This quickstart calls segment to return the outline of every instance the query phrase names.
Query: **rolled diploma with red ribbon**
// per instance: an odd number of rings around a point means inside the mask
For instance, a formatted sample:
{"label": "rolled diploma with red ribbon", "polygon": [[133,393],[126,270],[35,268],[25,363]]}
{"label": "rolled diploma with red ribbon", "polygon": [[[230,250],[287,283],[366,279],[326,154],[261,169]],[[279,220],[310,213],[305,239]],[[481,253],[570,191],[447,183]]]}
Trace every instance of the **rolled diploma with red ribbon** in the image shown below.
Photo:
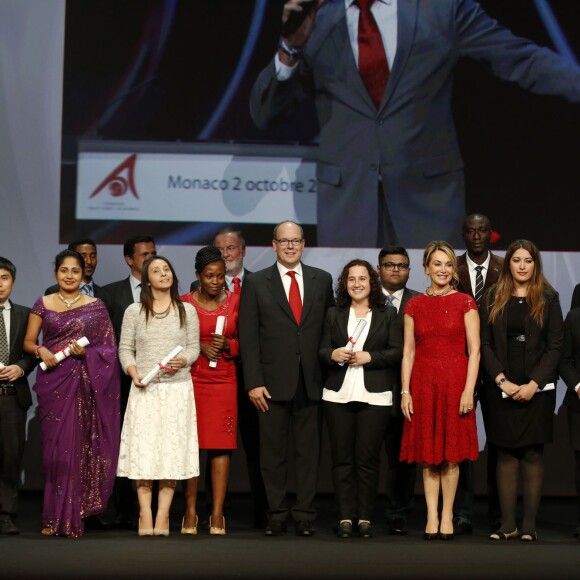
{"label": "rolled diploma with red ribbon", "polygon": [[[367,322],[366,319],[359,319],[356,326],[352,338],[350,336],[345,348],[351,351],[353,350],[355,345],[363,330]],[[345,363],[337,363],[341,366],[344,366]]]}
{"label": "rolled diploma with red ribbon", "polygon": [[182,345],[177,345],[174,349],[153,368],[141,381],[141,384],[146,385],[158,374],[162,366],[167,366],[170,360],[176,357],[183,349]]}
{"label": "rolled diploma with red ribbon", "polygon": [[[222,335],[224,329],[226,317],[224,316],[218,316],[216,322],[215,334],[220,335]],[[217,361],[210,361],[208,365],[212,368],[216,368],[217,366]]]}
{"label": "rolled diploma with red ribbon", "polygon": [[[70,356],[70,345],[64,349],[57,351],[55,355],[56,360],[59,362]],[[88,337],[84,336],[76,341],[81,347],[85,347],[89,345]],[[46,371],[47,367],[45,363],[41,361],[40,365],[41,369]]]}

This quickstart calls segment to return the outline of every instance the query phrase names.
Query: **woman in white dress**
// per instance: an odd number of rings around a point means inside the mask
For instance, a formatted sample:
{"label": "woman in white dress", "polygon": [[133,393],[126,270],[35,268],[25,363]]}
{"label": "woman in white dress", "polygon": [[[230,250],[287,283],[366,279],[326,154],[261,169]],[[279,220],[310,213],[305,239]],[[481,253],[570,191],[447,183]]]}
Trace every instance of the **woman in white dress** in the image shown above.
{"label": "woman in white dress", "polygon": [[[199,458],[195,404],[190,369],[199,354],[199,323],[195,308],[189,304],[183,304],[179,298],[178,281],[173,268],[167,258],[152,256],[143,264],[141,302],[130,305],[125,312],[119,345],[119,357],[123,370],[133,379],[123,426],[117,474],[135,480],[140,511],[139,536],[169,536],[169,512],[177,481],[199,476]],[[159,480],[158,508],[154,521],[151,507],[153,480]],[[184,349],[164,366],[160,362],[180,344]],[[157,365],[160,371],[146,386],[141,381]]]}

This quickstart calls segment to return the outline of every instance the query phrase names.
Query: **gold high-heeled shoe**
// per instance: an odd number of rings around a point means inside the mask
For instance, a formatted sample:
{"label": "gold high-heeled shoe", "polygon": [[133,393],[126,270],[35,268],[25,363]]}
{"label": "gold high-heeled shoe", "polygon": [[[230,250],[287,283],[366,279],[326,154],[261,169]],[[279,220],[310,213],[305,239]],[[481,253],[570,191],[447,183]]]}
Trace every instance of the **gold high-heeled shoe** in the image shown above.
{"label": "gold high-heeled shoe", "polygon": [[182,521],[181,534],[186,535],[197,535],[198,531],[197,529],[198,521],[198,517],[196,514],[196,521],[195,526],[191,527],[185,527],[184,525],[185,517],[183,517]]}
{"label": "gold high-heeled shoe", "polygon": [[210,527],[209,531],[210,535],[226,535],[226,531],[225,526],[226,524],[225,517],[223,517],[223,527],[218,527],[212,526],[212,520],[210,515],[209,520]]}

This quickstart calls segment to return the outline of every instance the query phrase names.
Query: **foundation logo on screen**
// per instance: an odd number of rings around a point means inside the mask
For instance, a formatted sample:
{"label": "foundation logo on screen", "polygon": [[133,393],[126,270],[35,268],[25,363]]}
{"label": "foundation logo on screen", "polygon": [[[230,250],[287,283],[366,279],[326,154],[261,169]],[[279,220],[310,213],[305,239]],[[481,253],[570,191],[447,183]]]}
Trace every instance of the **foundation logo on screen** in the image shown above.
{"label": "foundation logo on screen", "polygon": [[132,154],[114,169],[101,183],[93,192],[88,199],[93,198],[106,189],[108,189],[110,195],[116,198],[121,197],[130,192],[136,199],[140,199],[135,186],[134,176],[137,154]]}

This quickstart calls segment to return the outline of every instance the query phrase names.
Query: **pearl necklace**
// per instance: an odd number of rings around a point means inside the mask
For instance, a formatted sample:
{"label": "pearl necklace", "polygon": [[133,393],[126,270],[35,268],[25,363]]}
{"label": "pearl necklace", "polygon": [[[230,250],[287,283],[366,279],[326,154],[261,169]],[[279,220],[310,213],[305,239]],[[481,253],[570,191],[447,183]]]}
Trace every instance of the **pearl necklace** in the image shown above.
{"label": "pearl necklace", "polygon": [[445,295],[449,293],[453,290],[453,286],[450,285],[444,290],[438,293],[432,290],[431,287],[427,287],[426,292],[428,296],[436,297],[440,297]]}
{"label": "pearl necklace", "polygon": [[66,305],[68,309],[71,309],[73,305],[74,304],[79,301],[82,295],[81,291],[75,298],[71,300],[64,298],[60,292],[58,294],[59,299]]}

